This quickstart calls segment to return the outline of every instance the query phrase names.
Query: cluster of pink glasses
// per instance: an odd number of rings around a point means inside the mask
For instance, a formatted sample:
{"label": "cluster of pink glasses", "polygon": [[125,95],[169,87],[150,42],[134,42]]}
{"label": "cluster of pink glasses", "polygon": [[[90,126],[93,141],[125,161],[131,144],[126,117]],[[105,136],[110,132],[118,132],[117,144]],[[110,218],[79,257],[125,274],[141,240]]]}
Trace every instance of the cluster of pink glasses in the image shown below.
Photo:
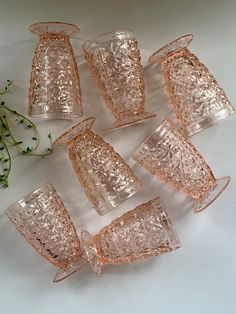
{"label": "cluster of pink glasses", "polygon": [[[187,48],[192,39],[192,35],[186,35],[168,44],[157,51],[148,59],[150,63],[160,63],[166,90],[179,124],[179,128],[166,118],[157,128],[134,152],[132,156],[134,160],[155,176],[179,191],[185,193],[194,199],[194,212],[200,212],[213,202],[223,191],[231,179],[227,176],[216,179],[208,164],[187,137],[195,134],[211,124],[232,114],[234,110],[223,90],[206,68]],[[115,220],[94,236],[82,229],[80,240],[67,210],[52,184],[47,183],[42,186],[13,205],[7,211],[7,215],[15,224],[17,228],[27,240],[41,255],[58,268],[54,281],[60,281],[74,273],[88,262],[96,274],[101,275],[103,265],[131,262],[168,252],[180,247],[180,243],[167,213],[163,202],[159,197],[142,204]],[[29,94],[29,116],[56,119],[73,119],[83,115],[79,74],[70,38],[80,30],[75,25],[57,22],[44,22],[31,25],[31,31],[39,36],[39,40],[33,61]],[[140,52],[133,32],[129,30],[119,30],[101,35],[83,44],[85,58],[102,96],[109,110],[116,119],[111,129],[126,127],[153,118],[155,114],[146,112],[144,106],[145,100],[143,71],[140,61]],[[77,124],[63,134],[54,142],[54,146],[67,146],[68,152],[73,168],[88,199],[100,215],[104,215],[142,189],[141,182],[132,169],[113,148],[100,136],[91,131],[95,118],[90,117]]]}

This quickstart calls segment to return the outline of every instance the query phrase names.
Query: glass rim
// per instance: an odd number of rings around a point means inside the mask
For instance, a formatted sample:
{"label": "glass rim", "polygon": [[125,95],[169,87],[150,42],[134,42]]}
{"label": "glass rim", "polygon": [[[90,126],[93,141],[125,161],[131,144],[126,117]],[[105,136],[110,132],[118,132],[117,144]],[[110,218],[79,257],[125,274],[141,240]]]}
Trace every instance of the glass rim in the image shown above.
{"label": "glass rim", "polygon": [[23,197],[19,199],[19,200],[15,202],[9,207],[5,210],[5,212],[6,214],[11,211],[22,202],[29,198],[32,198],[32,196],[41,190],[47,187],[48,187],[47,192],[50,188],[50,190],[55,190],[55,188],[51,182],[49,181],[48,181],[37,188]]}
{"label": "glass rim", "polygon": [[[113,39],[118,38],[116,39],[129,38],[135,38],[134,33],[135,32],[131,29],[117,29],[119,30],[115,30],[103,33],[96,36],[88,40],[83,43],[82,47],[86,50],[92,47],[96,47],[102,44],[103,43],[108,42]],[[128,37],[127,35],[128,33]]]}
{"label": "glass rim", "polygon": [[161,128],[166,124],[170,125],[174,124],[169,120],[171,119],[166,118],[161,121],[161,122],[148,136],[134,149],[131,154],[131,158],[135,160],[134,157],[135,154],[146,142],[157,130]]}

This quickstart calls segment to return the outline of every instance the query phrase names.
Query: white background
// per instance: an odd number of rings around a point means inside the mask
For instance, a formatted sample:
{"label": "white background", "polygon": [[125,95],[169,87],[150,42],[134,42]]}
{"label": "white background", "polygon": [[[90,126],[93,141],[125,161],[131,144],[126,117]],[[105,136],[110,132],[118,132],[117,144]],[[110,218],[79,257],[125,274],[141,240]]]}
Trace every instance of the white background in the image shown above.
{"label": "white background", "polygon": [[[17,156],[13,158],[13,166],[9,189],[0,190],[0,273],[0,314],[58,314],[65,313],[102,314],[115,313],[202,314],[234,314],[236,310],[235,292],[236,268],[236,207],[235,194],[236,166],[235,133],[236,114],[229,118],[195,136],[191,139],[209,163],[217,176],[231,175],[232,180],[225,193],[203,213],[195,214],[191,212],[192,203],[182,195],[164,186],[139,168],[135,169],[141,177],[144,187],[143,191],[103,217],[99,216],[86,199],[72,170],[65,150],[58,150],[50,157],[43,159]],[[0,66],[1,80],[14,79],[15,86],[5,100],[23,114],[27,112],[27,96],[31,63],[37,40],[27,29],[31,23],[50,20],[65,21],[77,24],[81,29],[80,35],[72,41],[80,68],[81,81],[85,117],[95,115],[97,119],[94,129],[104,136],[129,163],[132,151],[159,123],[168,109],[162,86],[158,68],[146,67],[148,57],[153,51],[169,41],[187,33],[194,33],[194,39],[190,48],[210,70],[215,75],[234,105],[236,104],[236,0],[168,1],[164,0],[142,1],[133,0],[55,1],[6,1],[0,0]],[[144,262],[114,267],[106,267],[102,278],[97,278],[88,266],[64,282],[57,284],[51,283],[56,270],[33,251],[3,214],[5,209],[20,198],[48,180],[53,183],[62,197],[78,229],[84,228],[93,233],[116,217],[140,203],[158,195],[162,195],[182,243],[182,248],[174,252]],[[141,49],[146,83],[146,109],[159,115],[157,119],[144,124],[108,134],[106,130],[113,120],[99,97],[97,90],[81,57],[81,42],[98,34],[120,28],[134,28]],[[51,130],[55,137],[76,122],[60,121],[37,121],[43,138]]]}

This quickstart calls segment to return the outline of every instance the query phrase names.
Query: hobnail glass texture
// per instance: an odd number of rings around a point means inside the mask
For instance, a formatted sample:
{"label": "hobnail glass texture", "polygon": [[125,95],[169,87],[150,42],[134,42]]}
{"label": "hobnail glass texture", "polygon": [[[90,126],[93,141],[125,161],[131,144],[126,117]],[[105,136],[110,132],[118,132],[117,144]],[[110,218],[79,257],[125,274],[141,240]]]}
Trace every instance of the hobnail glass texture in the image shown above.
{"label": "hobnail glass texture", "polygon": [[93,270],[97,275],[101,275],[102,271],[102,266],[112,264],[120,264],[137,261],[162,254],[176,249],[180,247],[180,243],[175,231],[167,214],[160,198],[156,198],[148,202],[140,205],[134,209],[126,213],[101,230],[97,235],[93,236],[83,229],[81,233],[82,243],[88,259]]}
{"label": "hobnail glass texture", "polygon": [[196,199],[194,211],[199,212],[206,208],[209,205],[219,196],[229,183],[230,179],[229,177],[223,177],[219,179],[216,179],[207,163],[196,149],[184,135],[168,120],[164,120],[160,126],[136,149],[132,156],[135,161],[136,161],[154,175],[177,190],[183,192]]}
{"label": "hobnail glass texture", "polygon": [[109,110],[117,120],[115,122],[111,128],[114,129],[130,126],[130,125],[142,122],[150,118],[155,117],[155,114],[145,112],[144,103],[145,103],[143,70],[140,61],[140,53],[137,42],[132,31],[128,30],[118,30],[100,35],[95,38],[84,43],[83,47],[86,59],[91,72],[96,82],[102,96]]}
{"label": "hobnail glass texture", "polygon": [[204,64],[201,63],[197,57],[186,48],[192,40],[193,35],[187,35],[179,38],[163,47],[154,53],[149,59],[150,64],[158,62],[161,64],[162,73],[165,83],[165,87],[174,111],[181,126],[185,133],[190,136],[195,134],[219,120],[225,118],[236,111],[231,104],[225,93],[216,80],[210,73]]}
{"label": "hobnail glass texture", "polygon": [[75,272],[87,262],[87,258],[84,256],[80,246],[80,242],[74,226],[66,209],[60,197],[51,183],[47,183],[17,202],[9,208],[6,211],[7,216],[15,225],[18,230],[39,254],[45,258],[49,262],[59,269],[59,270],[54,280],[56,282],[66,278]]}
{"label": "hobnail glass texture", "polygon": [[61,136],[54,142],[54,146],[61,145],[67,145],[69,156],[74,170],[86,195],[94,207],[100,215],[106,214],[110,210],[114,208],[133,195],[141,189],[141,184],[139,180],[132,170],[125,162],[118,153],[116,153],[111,145],[107,143],[98,135],[91,131],[91,128],[96,118],[88,118],[70,129]]}
{"label": "hobnail glass texture", "polygon": [[29,96],[29,115],[36,117],[56,119],[73,119],[83,116],[83,111],[81,101],[81,95],[80,82],[78,70],[73,49],[70,42],[70,37],[79,32],[79,28],[72,24],[57,22],[42,22],[31,25],[30,30],[40,38],[34,55],[30,81]]}

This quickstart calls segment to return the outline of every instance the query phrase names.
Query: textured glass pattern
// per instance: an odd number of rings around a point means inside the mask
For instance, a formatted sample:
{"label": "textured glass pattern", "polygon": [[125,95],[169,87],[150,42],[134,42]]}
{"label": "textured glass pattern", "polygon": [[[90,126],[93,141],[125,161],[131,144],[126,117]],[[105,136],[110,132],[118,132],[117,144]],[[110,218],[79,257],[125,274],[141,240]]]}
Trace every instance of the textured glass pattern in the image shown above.
{"label": "textured glass pattern", "polygon": [[76,62],[73,50],[70,41],[70,35],[80,31],[76,26],[64,23],[58,23],[50,22],[48,23],[41,23],[33,24],[30,29],[34,33],[39,36],[39,41],[34,55],[30,82],[29,97],[29,115],[47,118],[74,118],[82,116],[81,93],[79,76]]}
{"label": "textured glass pattern", "polygon": [[[60,197],[56,192],[52,184],[47,183],[10,207],[6,212],[6,213],[9,218],[16,226],[19,231],[34,248],[41,255],[55,266],[62,269],[64,275],[63,279],[71,273],[68,269],[76,263],[81,262],[82,252],[80,246],[80,242],[75,229],[72,223],[69,215]],[[83,258],[84,262],[82,264],[86,263],[86,259]]]}
{"label": "textured glass pattern", "polygon": [[217,187],[220,179],[216,180],[209,166],[193,145],[182,134],[170,121],[166,120],[156,129],[156,131],[146,139],[144,143],[140,145],[133,155],[134,160],[139,163],[150,172],[179,191],[186,193],[200,201],[196,203],[195,211],[201,211],[206,207],[222,192],[229,182],[228,176],[223,187],[221,182],[221,191]]}
{"label": "textured glass pattern", "polygon": [[108,108],[117,120],[111,128],[117,128],[127,126],[134,123],[138,123],[144,120],[155,116],[155,114],[144,112],[144,103],[145,99],[144,94],[144,85],[143,72],[140,60],[140,51],[139,51],[136,39],[131,31],[123,31],[121,30],[97,36],[94,40],[87,41],[83,46],[86,59],[100,91],[106,103]]}
{"label": "textured glass pattern", "polygon": [[112,264],[119,264],[141,260],[153,256],[169,252],[180,247],[180,243],[173,227],[164,207],[162,202],[158,197],[148,202],[141,204],[133,210],[126,213],[119,218],[114,220],[111,224],[103,228],[97,235],[93,236],[86,231],[82,230],[82,241],[90,263],[94,271],[100,276],[103,265]]}
{"label": "textured glass pattern", "polygon": [[90,129],[95,119],[93,118],[89,118],[78,124],[64,134],[55,141],[55,145],[62,145],[68,143],[68,148],[69,156],[73,166],[73,168],[84,190],[86,195],[98,212],[98,213],[102,215],[118,205],[141,189],[141,183],[134,173],[117,152],[115,152],[111,145],[107,143],[98,135],[94,133]]}
{"label": "textured glass pattern", "polygon": [[166,89],[168,95],[177,117],[183,130],[189,135],[193,135],[218,120],[226,117],[235,111],[230,103],[224,91],[218,84],[214,77],[210,74],[207,68],[199,60],[196,56],[189,51],[186,47],[192,40],[191,34],[180,38],[163,47],[151,56],[149,60],[152,63],[159,61],[161,62],[162,71]]}

